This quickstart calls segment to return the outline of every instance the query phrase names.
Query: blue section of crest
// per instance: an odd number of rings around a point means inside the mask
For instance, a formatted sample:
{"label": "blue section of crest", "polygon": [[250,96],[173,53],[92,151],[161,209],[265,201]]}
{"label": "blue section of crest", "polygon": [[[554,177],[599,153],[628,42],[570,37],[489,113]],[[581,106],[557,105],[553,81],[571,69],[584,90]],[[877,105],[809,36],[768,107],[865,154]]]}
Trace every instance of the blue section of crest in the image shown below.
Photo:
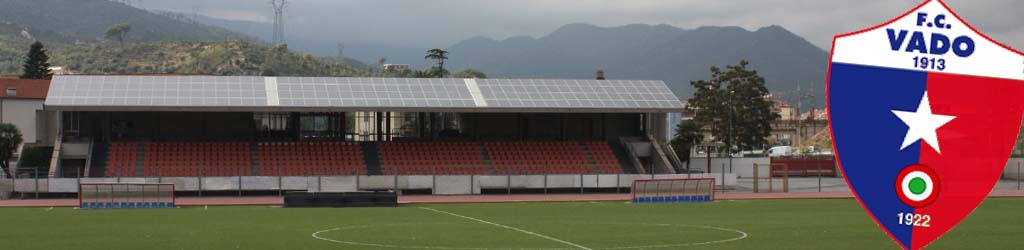
{"label": "blue section of crest", "polygon": [[891,110],[916,111],[927,85],[927,73],[914,71],[836,63],[832,63],[829,84],[829,110],[835,145],[846,178],[862,202],[879,223],[883,225],[892,235],[906,247],[911,246],[912,227],[899,224],[898,213],[913,213],[914,209],[906,205],[898,198],[895,189],[895,183],[898,173],[907,165],[919,163],[921,141],[900,150],[908,128],[900,119],[893,114]]}

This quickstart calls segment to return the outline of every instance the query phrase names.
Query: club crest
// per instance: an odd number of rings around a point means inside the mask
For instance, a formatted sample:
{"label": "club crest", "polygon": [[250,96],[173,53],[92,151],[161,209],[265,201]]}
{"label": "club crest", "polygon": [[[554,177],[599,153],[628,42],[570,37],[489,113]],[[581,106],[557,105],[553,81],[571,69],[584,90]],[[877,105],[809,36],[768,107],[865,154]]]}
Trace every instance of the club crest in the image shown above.
{"label": "club crest", "polygon": [[833,43],[828,80],[828,105],[834,145],[841,170],[859,202],[883,229],[904,249],[921,249],[954,227],[976,208],[991,191],[998,180],[1014,145],[1024,110],[1024,55],[985,36],[971,27],[939,0],[929,0],[888,23],[862,31],[836,36]]}

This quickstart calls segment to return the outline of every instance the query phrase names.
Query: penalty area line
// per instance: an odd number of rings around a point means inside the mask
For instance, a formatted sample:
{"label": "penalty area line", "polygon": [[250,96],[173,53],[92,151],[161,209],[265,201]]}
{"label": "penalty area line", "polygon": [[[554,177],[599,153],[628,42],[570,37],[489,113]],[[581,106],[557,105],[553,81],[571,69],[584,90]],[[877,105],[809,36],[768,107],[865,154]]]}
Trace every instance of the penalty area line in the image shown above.
{"label": "penalty area line", "polygon": [[522,229],[492,222],[476,218],[436,209],[424,207],[418,207],[421,209],[427,210],[452,216],[474,221],[481,223],[503,228],[542,238],[560,243],[574,247],[580,249],[589,250],[593,250],[593,249],[571,242],[564,240]]}

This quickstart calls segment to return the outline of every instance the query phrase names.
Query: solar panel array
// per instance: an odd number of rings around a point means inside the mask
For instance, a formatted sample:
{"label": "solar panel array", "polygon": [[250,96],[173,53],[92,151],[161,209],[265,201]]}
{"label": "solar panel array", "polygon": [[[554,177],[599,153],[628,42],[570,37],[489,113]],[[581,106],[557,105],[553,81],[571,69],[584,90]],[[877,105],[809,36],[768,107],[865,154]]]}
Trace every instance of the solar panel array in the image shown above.
{"label": "solar panel array", "polygon": [[280,105],[287,107],[419,107],[442,108],[471,108],[475,106],[463,79],[398,78],[320,78],[298,77],[281,77],[277,79]]}
{"label": "solar panel array", "polygon": [[619,109],[648,108],[666,108],[675,109],[682,108],[680,101],[662,81],[603,80],[569,80],[547,79],[511,79],[489,80],[477,79],[482,95],[487,99],[489,106],[494,107],[541,108],[545,107],[562,108],[596,108]]}
{"label": "solar panel array", "polygon": [[203,107],[257,107],[266,105],[267,100],[263,77],[222,77],[200,76],[59,76],[53,79],[45,104],[49,106],[134,106]]}
{"label": "solar panel array", "polygon": [[257,77],[179,76],[59,76],[54,78],[45,105],[53,107],[170,107],[179,108],[196,107],[313,108],[438,108],[461,109],[524,109],[541,110],[545,109],[678,110],[682,108],[680,101],[662,81],[600,80],[520,79],[474,79],[374,78]]}

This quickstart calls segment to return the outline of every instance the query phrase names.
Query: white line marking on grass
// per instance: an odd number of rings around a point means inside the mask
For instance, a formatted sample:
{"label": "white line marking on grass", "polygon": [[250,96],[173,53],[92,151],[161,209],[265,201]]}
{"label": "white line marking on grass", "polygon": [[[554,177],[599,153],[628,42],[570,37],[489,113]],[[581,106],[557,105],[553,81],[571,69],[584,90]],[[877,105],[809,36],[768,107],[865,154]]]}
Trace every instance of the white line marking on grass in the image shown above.
{"label": "white line marking on grass", "polygon": [[423,207],[418,207],[421,209],[427,210],[448,215],[470,220],[511,230],[546,239],[557,242],[574,247],[580,249],[589,250],[593,250],[593,249],[574,243],[545,235],[522,229],[492,222],[472,217],[457,214],[441,210],[431,208]]}
{"label": "white line marking on grass", "polygon": [[651,245],[643,246],[614,247],[610,248],[602,248],[611,250],[632,249],[661,248],[695,246],[717,244],[741,240],[747,238],[748,234],[743,231],[735,229],[710,226],[688,225],[660,224],[650,224],[645,223],[637,225],[659,226],[670,227],[685,227],[709,229],[736,233],[740,236],[727,239],[694,243],[672,244]]}
{"label": "white line marking on grass", "polygon": [[[385,227],[389,226],[424,225],[443,225],[466,224],[471,224],[468,222],[464,223],[424,223],[406,224],[402,223],[396,224],[380,224],[342,227],[327,229],[315,232],[311,236],[316,239],[337,243],[362,246],[366,246],[380,248],[420,249],[447,250],[491,250],[496,248],[478,247],[445,247],[423,246],[406,246],[370,243],[350,241],[333,239],[321,236],[319,235],[321,234],[334,231],[360,229]],[[529,250],[570,250],[567,248],[532,248]],[[500,248],[503,249],[516,249],[514,248]]]}
{"label": "white line marking on grass", "polygon": [[[317,231],[311,235],[314,239],[343,244],[379,248],[417,249],[446,250],[495,250],[499,249],[504,250],[571,250],[576,248],[561,247],[557,248],[515,247],[511,245],[506,245],[494,248],[488,247],[456,246],[429,246],[407,245],[393,245],[378,243],[362,242],[340,239],[334,239],[321,235],[329,232],[357,230],[370,228],[393,227],[436,225],[477,224],[480,222],[472,221],[456,223],[407,223],[385,224],[357,225],[339,227]],[[596,226],[603,225],[649,226],[666,227],[677,227],[703,229],[734,233],[738,235],[731,238],[701,242],[681,243],[672,243],[638,246],[627,246],[600,248],[593,249],[605,250],[651,249],[678,248],[720,244],[742,240],[748,237],[747,233],[740,230],[722,227],[695,225],[669,224],[627,223],[585,223],[579,225],[592,225]]]}
{"label": "white line marking on grass", "polygon": [[46,211],[47,211],[47,212],[52,210],[55,208],[51,206],[52,207],[50,207],[44,210]]}

